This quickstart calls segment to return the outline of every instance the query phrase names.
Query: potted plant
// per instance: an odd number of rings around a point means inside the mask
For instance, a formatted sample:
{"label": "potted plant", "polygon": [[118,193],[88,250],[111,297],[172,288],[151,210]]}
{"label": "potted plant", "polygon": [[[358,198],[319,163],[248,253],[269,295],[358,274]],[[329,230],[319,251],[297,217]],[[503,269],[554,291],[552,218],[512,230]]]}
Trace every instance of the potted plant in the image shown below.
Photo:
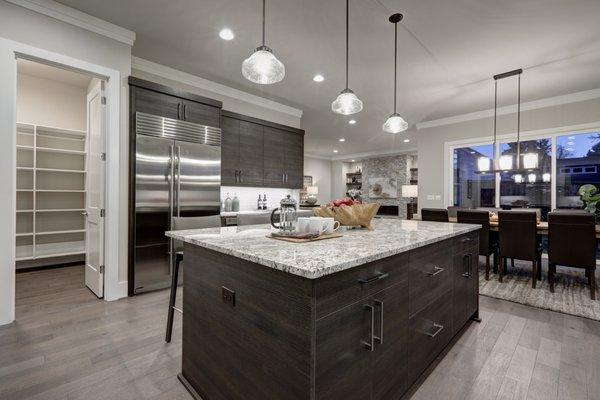
{"label": "potted plant", "polygon": [[578,193],[581,199],[585,205],[585,210],[595,215],[596,221],[600,221],[600,195],[596,186],[590,184],[586,184],[579,187]]}

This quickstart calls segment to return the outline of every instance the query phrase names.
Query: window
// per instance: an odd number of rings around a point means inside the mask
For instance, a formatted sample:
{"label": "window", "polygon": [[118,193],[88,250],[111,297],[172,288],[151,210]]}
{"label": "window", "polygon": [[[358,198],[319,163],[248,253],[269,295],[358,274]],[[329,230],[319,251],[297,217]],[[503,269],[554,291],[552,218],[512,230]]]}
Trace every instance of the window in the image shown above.
{"label": "window", "polygon": [[556,202],[557,208],[582,208],[583,204],[580,199],[578,193],[579,188],[585,184],[593,184],[600,190],[600,175],[597,168],[600,164],[600,132],[591,132],[582,134],[557,136],[557,151]]}
{"label": "window", "polygon": [[[537,159],[537,166],[517,174],[513,172],[506,172],[500,173],[500,207],[505,208],[540,208],[543,220],[551,208],[551,181],[552,140],[548,138],[538,139],[539,140],[522,141],[520,149],[521,160],[520,167],[525,168],[532,159]],[[516,167],[517,147],[517,142],[500,143],[500,160],[508,160],[508,165],[512,159],[513,167]]]}
{"label": "window", "polygon": [[493,155],[493,147],[491,143],[486,145],[474,146],[455,149],[453,154],[454,160],[454,205],[462,207],[494,207],[495,203],[495,179],[494,174],[476,174],[479,157],[486,157],[491,158]]}

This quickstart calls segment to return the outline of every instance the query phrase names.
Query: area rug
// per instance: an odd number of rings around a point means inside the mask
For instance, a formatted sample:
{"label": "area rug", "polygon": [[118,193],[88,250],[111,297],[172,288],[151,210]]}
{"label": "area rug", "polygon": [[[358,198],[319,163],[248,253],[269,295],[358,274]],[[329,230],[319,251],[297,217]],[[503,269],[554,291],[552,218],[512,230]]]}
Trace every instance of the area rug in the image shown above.
{"label": "area rug", "polygon": [[557,272],[555,276],[555,293],[550,293],[547,277],[547,264],[544,260],[542,281],[538,281],[536,290],[531,287],[531,264],[518,262],[513,269],[508,264],[508,274],[504,276],[503,283],[498,283],[498,276],[491,272],[489,281],[485,281],[485,268],[480,265],[479,271],[480,293],[482,295],[540,308],[600,321],[600,307],[599,292],[596,293],[597,300],[591,300],[587,279],[583,270],[569,268],[557,267]]}

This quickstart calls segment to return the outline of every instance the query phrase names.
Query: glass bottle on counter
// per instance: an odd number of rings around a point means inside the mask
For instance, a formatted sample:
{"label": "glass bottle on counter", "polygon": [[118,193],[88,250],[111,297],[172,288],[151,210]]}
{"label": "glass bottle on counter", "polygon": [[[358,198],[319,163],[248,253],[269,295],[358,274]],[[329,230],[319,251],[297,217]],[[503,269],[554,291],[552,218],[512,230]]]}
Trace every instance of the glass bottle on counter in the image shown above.
{"label": "glass bottle on counter", "polygon": [[262,210],[262,203],[261,196],[259,193],[257,201],[257,210]]}
{"label": "glass bottle on counter", "polygon": [[227,193],[226,198],[224,202],[224,211],[227,212],[231,212],[232,210],[232,201],[230,197],[229,193]]}
{"label": "glass bottle on counter", "polygon": [[267,203],[267,199],[266,194],[263,194],[262,208],[263,210],[267,210],[268,208]]}
{"label": "glass bottle on counter", "polygon": [[232,202],[232,211],[237,212],[238,212],[240,207],[239,200],[236,193],[234,193],[234,196]]}

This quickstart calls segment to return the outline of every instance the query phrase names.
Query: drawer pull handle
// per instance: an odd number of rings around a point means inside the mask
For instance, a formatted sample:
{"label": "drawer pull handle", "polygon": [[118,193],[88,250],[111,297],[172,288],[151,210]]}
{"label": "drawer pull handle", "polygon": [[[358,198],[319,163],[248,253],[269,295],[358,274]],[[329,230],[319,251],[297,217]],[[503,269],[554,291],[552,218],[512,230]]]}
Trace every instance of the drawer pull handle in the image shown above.
{"label": "drawer pull handle", "polygon": [[439,334],[444,328],[444,326],[440,324],[434,323],[433,324],[434,331],[432,332],[425,332],[426,335],[432,338],[433,338]]}
{"label": "drawer pull handle", "polygon": [[462,243],[467,243],[471,241],[472,239],[467,237],[462,239]]}
{"label": "drawer pull handle", "polygon": [[466,271],[461,275],[466,278],[470,278],[472,275],[472,255],[470,252],[469,254],[465,254],[463,258],[463,264],[466,263]]}
{"label": "drawer pull handle", "polygon": [[376,282],[389,276],[389,273],[377,273],[377,274],[370,278],[366,279],[359,279],[358,281],[362,284],[370,284]]}
{"label": "drawer pull handle", "polygon": [[367,304],[366,306],[365,304],[365,309],[370,311],[370,330],[369,339],[365,340],[362,340],[361,342],[367,350],[373,352],[374,350],[374,342],[375,338],[374,334],[375,324],[375,311],[373,306]]}
{"label": "drawer pull handle", "polygon": [[432,272],[428,272],[427,275],[430,276],[434,276],[439,274],[444,271],[444,268],[438,267],[439,266],[434,266],[434,270]]}
{"label": "drawer pull handle", "polygon": [[379,308],[379,315],[380,319],[379,330],[379,334],[378,336],[374,336],[375,341],[381,344],[383,344],[384,319],[383,310],[384,305],[383,301],[378,300],[374,300],[374,305]]}

